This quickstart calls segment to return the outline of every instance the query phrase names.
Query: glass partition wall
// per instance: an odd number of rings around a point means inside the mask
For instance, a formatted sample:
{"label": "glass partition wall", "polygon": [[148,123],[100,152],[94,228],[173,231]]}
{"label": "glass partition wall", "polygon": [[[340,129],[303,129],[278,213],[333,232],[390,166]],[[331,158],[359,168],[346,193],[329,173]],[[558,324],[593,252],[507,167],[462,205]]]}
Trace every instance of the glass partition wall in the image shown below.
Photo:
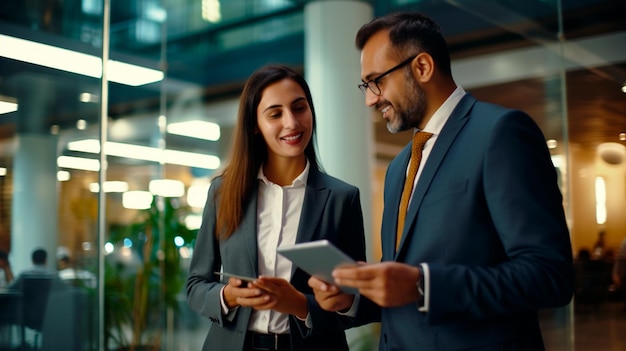
{"label": "glass partition wall", "polygon": [[[61,350],[125,350],[129,349],[200,350],[210,322],[188,310],[183,284],[210,178],[226,157],[240,92],[246,77],[262,63],[280,61],[302,69],[304,60],[303,9],[307,2],[282,0],[246,1],[188,0],[76,0],[72,1],[13,1],[0,4],[0,250],[7,252],[15,276],[32,266],[31,252],[42,247],[47,253],[46,267],[64,284],[45,284],[34,290],[45,293],[49,302],[39,320],[25,323],[27,296],[12,294],[0,285],[0,351],[30,345]],[[625,130],[626,96],[620,89],[626,80],[625,24],[618,17],[625,5],[616,1],[447,1],[396,0],[371,2],[375,15],[403,9],[423,11],[438,20],[449,40],[456,82],[478,98],[528,112],[542,128],[559,174],[575,255],[586,249],[605,267],[616,260],[626,232]],[[560,309],[541,311],[547,350],[590,350],[588,344],[609,340],[611,327],[596,322],[619,304],[619,287],[605,275],[591,296],[581,285],[572,304]],[[371,202],[373,247],[377,259],[382,202],[382,185],[386,166],[408,140],[409,134],[390,135],[377,112],[373,112],[376,165]]]}
{"label": "glass partition wall", "polygon": [[[2,170],[1,250],[10,252],[11,267],[17,276],[32,267],[31,252],[42,248],[47,254],[45,280],[37,296],[48,304],[35,307],[30,293],[20,286],[20,296],[10,303],[15,313],[3,308],[1,349],[25,349],[29,347],[58,350],[122,350],[158,349],[181,350],[172,330],[186,328],[198,320],[186,310],[184,291],[186,269],[208,185],[208,176],[219,166],[222,153],[219,123],[209,121],[202,100],[202,86],[192,82],[167,77],[167,31],[165,10],[153,1],[126,2],[104,1],[44,2],[3,3],[0,48],[3,57],[0,90],[2,106],[2,138],[0,166]],[[221,128],[227,128],[234,115],[227,105]],[[37,321],[31,321],[29,306],[39,308]],[[129,12],[138,16],[133,20],[118,17]],[[176,116],[168,119],[168,110]]]}

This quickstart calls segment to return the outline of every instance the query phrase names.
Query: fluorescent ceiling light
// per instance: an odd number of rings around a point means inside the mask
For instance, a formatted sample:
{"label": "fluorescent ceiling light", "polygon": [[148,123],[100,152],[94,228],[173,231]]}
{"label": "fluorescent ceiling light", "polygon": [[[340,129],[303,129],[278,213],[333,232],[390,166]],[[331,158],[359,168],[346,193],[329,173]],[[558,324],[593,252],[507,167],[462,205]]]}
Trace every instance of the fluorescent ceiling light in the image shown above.
{"label": "fluorescent ceiling light", "polygon": [[220,139],[220,126],[215,123],[197,120],[191,120],[193,121],[180,122],[168,124],[167,129],[168,133],[190,137],[207,140],[216,141]]}
{"label": "fluorescent ceiling light", "polygon": [[[0,34],[0,56],[21,61],[96,78],[102,78],[102,61],[99,57],[44,44]],[[114,82],[132,86],[137,86],[161,81],[165,75],[160,71],[109,59],[107,68],[108,80]]]}
{"label": "fluorescent ceiling light", "polygon": [[68,149],[73,151],[77,151],[89,153],[100,153],[99,141],[95,139],[86,139],[84,140],[69,142],[67,145]]}
{"label": "fluorescent ceiling light", "polygon": [[122,194],[122,204],[124,208],[131,209],[150,209],[153,199],[153,194],[147,191],[127,191]]}
{"label": "fluorescent ceiling light", "polygon": [[0,176],[6,176],[7,170],[6,168],[2,167],[0,167]]}
{"label": "fluorescent ceiling light", "polygon": [[13,112],[18,110],[18,104],[14,102],[12,102],[4,101],[0,100],[0,114],[3,114]]}
{"label": "fluorescent ceiling light", "polygon": [[596,220],[597,224],[602,225],[606,223],[607,216],[606,201],[606,186],[605,179],[599,175],[595,180],[595,187],[596,209]]}
{"label": "fluorescent ceiling light", "polygon": [[149,182],[149,190],[152,194],[165,197],[179,197],[183,196],[185,192],[185,188],[183,182],[178,180],[168,179],[156,179]]}
{"label": "fluorescent ceiling light", "polygon": [[[220,165],[220,159],[216,156],[180,151],[166,149],[162,150],[158,148],[113,142],[106,142],[104,152],[107,155],[156,162],[161,162],[199,168],[212,169],[217,169]],[[68,143],[68,149],[74,151],[93,153],[100,153],[99,141],[95,139],[87,139]]]}
{"label": "fluorescent ceiling light", "polygon": [[65,156],[61,156],[57,158],[57,163],[58,167],[63,168],[67,168],[84,170],[91,171],[100,171],[100,164],[98,160],[94,159],[90,159],[78,157]]}
{"label": "fluorescent ceiling light", "polygon": [[[128,183],[123,181],[105,181],[103,184],[103,192],[107,193],[111,192],[115,192],[122,193],[128,191],[129,187]],[[89,188],[90,192],[97,193],[99,192],[100,188],[98,183],[94,182],[89,184]]]}
{"label": "fluorescent ceiling light", "polygon": [[109,60],[108,67],[108,80],[115,82],[132,86],[137,86],[157,82],[163,80],[163,72],[148,68],[113,60]]}
{"label": "fluorescent ceiling light", "polygon": [[197,208],[201,208],[205,206],[210,185],[209,183],[205,185],[193,185],[188,188],[187,193],[187,204],[192,207]]}
{"label": "fluorescent ceiling light", "polygon": [[210,169],[217,169],[220,165],[220,161],[219,157],[213,155],[209,155],[173,150],[168,150],[164,150],[164,155],[165,163],[182,165],[190,167]]}

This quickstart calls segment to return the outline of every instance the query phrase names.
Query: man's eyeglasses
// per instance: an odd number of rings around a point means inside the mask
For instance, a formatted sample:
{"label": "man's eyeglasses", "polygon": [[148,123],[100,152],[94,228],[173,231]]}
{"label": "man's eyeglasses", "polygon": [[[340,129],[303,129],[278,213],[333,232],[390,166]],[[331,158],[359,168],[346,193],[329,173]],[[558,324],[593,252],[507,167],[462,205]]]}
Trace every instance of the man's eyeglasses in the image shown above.
{"label": "man's eyeglasses", "polygon": [[397,65],[391,68],[385,72],[379,75],[373,79],[362,83],[357,85],[363,94],[367,94],[366,93],[368,87],[374,95],[379,96],[381,95],[381,91],[379,85],[380,81],[386,76],[398,69],[406,65],[412,61],[418,55],[415,55],[403,61]]}

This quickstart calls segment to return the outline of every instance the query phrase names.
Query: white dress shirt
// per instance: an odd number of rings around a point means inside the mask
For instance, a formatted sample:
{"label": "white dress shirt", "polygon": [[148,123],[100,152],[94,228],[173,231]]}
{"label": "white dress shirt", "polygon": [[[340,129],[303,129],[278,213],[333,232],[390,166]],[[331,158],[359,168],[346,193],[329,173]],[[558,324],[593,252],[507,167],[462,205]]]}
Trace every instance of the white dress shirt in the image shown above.
{"label": "white dress shirt", "polygon": [[[425,164],[440,133],[451,114],[465,94],[466,93],[462,87],[458,86],[433,115],[424,128],[423,131],[431,133],[433,134],[426,143],[422,151],[422,158],[414,181],[413,192],[416,188],[416,186]],[[409,202],[409,206],[413,196],[412,192]],[[414,133],[419,131],[418,129],[414,129]],[[407,176],[409,168],[407,164]]]}
{"label": "white dress shirt", "polygon": [[[261,166],[257,176],[259,181],[257,211],[257,231],[258,269],[259,275],[280,277],[289,281],[291,279],[292,267],[291,261],[277,254],[277,247],[284,245],[290,245],[295,244],[309,172],[310,164],[307,159],[306,169],[288,186],[280,186],[269,181],[265,176]],[[274,333],[278,334],[289,333],[289,321],[287,315],[270,310],[260,311],[252,310],[248,330],[263,333]],[[221,300],[222,312],[226,315],[238,308],[230,310],[225,303],[222,287],[220,296]],[[310,323],[308,314],[306,320],[308,327]]]}
{"label": "white dress shirt", "polygon": [[[308,160],[304,170],[289,186],[280,186],[269,181],[265,176],[261,167],[258,174],[259,181],[257,211],[257,223],[258,269],[259,275],[279,277],[289,281],[292,273],[292,265],[291,261],[277,254],[276,250],[279,246],[295,244],[303,203],[310,166]],[[276,333],[280,334],[289,332],[289,320],[287,315],[271,310],[265,310],[261,311],[253,310],[248,329],[252,331],[263,333]]]}

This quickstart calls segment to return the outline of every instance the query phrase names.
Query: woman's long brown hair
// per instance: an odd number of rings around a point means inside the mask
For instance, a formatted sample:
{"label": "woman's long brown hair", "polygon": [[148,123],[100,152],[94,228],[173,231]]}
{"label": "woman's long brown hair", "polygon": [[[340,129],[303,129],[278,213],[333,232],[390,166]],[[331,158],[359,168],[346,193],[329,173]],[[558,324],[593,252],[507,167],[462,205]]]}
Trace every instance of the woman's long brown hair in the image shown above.
{"label": "woman's long brown hair", "polygon": [[277,64],[270,64],[257,69],[247,80],[241,95],[236,126],[234,130],[228,163],[220,174],[223,178],[221,186],[216,192],[216,198],[219,202],[217,207],[216,230],[217,238],[223,240],[231,236],[239,225],[243,217],[244,208],[255,188],[259,168],[267,159],[267,146],[261,134],[257,132],[257,109],[264,90],[267,86],[284,79],[290,79],[298,83],[305,93],[312,113],[313,123],[313,131],[311,141],[306,147],[304,152],[312,168],[320,169],[314,145],[316,125],[315,111],[309,86],[302,75],[296,71],[286,66]]}

